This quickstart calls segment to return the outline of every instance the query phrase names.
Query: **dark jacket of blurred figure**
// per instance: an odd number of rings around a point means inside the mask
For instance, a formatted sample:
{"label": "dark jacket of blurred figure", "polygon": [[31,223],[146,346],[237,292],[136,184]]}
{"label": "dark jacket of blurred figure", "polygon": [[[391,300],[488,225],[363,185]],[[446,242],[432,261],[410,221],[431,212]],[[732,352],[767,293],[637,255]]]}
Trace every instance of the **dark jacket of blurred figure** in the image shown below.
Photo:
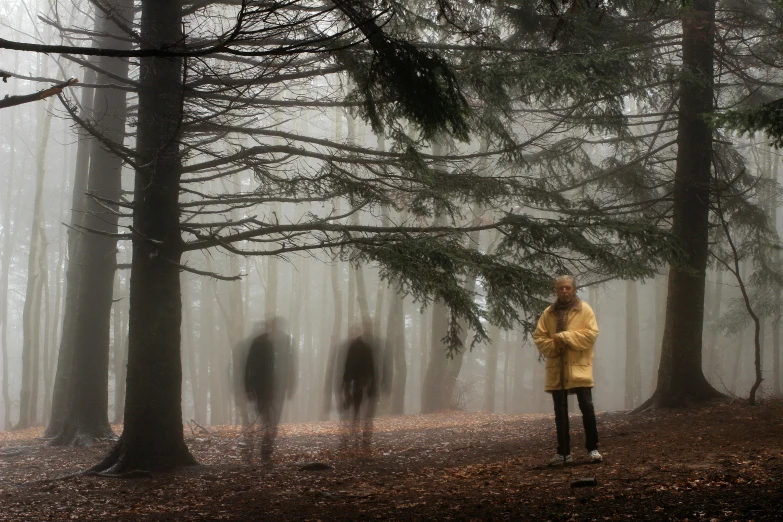
{"label": "dark jacket of blurred figure", "polygon": [[[337,405],[344,418],[348,416],[354,421],[361,419],[370,420],[374,417],[376,407],[380,397],[380,393],[386,391],[388,380],[385,376],[382,343],[376,338],[372,334],[370,325],[365,324],[364,329],[354,328],[351,333],[351,337],[340,350],[335,366],[335,377],[334,382]],[[365,424],[365,431],[371,428],[370,424]]]}
{"label": "dark jacket of blurred figure", "polygon": [[262,447],[262,456],[266,461],[271,456],[272,448],[277,432],[277,426],[280,420],[285,397],[291,397],[296,389],[298,371],[296,353],[292,346],[292,339],[273,321],[262,333],[254,338],[250,346],[245,367],[244,382],[248,400],[255,403],[258,414],[258,421],[265,431]]}

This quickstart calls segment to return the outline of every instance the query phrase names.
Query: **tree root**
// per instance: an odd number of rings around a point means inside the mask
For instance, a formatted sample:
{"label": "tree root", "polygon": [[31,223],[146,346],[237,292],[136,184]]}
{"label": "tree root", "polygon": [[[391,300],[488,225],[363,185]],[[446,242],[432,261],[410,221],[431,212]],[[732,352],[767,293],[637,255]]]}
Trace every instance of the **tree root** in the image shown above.
{"label": "tree root", "polygon": [[92,476],[101,478],[122,479],[145,478],[156,478],[151,472],[144,470],[133,470],[122,473],[110,473],[94,471],[89,471],[89,470],[83,473],[86,476]]}
{"label": "tree root", "polygon": [[118,440],[118,437],[109,429],[100,428],[96,429],[83,429],[79,427],[66,424],[62,431],[49,439],[47,443],[48,446],[92,447],[95,443],[109,442]]}
{"label": "tree root", "polygon": [[650,398],[645,401],[639,406],[630,412],[628,413],[631,415],[642,413],[651,409],[654,407],[657,393],[654,393]]}
{"label": "tree root", "polygon": [[22,486],[36,484],[45,484],[68,480],[80,477],[93,477],[113,479],[155,478],[151,472],[143,470],[134,470],[123,473],[107,473],[95,471],[91,468],[89,469],[61,476],[37,480],[29,482],[17,483],[16,486]]}

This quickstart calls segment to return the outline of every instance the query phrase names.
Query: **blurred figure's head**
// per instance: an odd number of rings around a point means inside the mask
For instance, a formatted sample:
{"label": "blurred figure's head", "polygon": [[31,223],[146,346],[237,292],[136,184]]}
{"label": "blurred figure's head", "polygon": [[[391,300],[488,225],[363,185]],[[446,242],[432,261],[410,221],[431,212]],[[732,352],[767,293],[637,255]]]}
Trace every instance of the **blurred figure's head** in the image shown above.
{"label": "blurred figure's head", "polygon": [[371,319],[369,318],[365,318],[362,322],[362,334],[367,337],[371,337],[373,334],[373,323]]}
{"label": "blurred figure's head", "polygon": [[265,324],[265,330],[269,332],[277,332],[284,331],[286,326],[286,322],[284,318],[280,316],[272,315],[266,319]]}
{"label": "blurred figure's head", "polygon": [[258,333],[263,332],[266,328],[267,324],[265,320],[255,320],[252,326],[252,330],[254,333]]}
{"label": "blurred figure's head", "polygon": [[349,331],[349,336],[351,339],[356,338],[361,336],[363,332],[363,328],[361,324],[355,323],[349,327],[348,333]]}

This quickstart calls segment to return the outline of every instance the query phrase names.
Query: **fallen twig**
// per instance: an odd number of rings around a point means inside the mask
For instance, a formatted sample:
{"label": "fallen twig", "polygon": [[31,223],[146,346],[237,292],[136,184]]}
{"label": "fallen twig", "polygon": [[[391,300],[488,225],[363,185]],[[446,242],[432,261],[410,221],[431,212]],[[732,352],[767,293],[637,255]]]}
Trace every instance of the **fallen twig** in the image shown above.
{"label": "fallen twig", "polygon": [[207,429],[198,423],[193,419],[192,418],[190,422],[192,423],[203,431],[208,435],[211,437],[215,436]]}

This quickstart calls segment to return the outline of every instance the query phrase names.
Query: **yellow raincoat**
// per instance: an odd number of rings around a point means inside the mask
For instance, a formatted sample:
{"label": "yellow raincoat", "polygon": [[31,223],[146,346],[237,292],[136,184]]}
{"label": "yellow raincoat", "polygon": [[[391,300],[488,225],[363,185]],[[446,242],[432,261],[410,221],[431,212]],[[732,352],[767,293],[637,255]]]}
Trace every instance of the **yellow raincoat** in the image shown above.
{"label": "yellow raincoat", "polygon": [[[545,390],[549,391],[594,386],[592,363],[594,355],[594,344],[599,332],[594,312],[588,304],[580,300],[569,310],[566,331],[556,334],[557,316],[553,305],[549,306],[540,317],[533,338],[538,349],[546,358],[546,373]],[[552,337],[560,337],[568,347],[563,354],[559,354]]]}

